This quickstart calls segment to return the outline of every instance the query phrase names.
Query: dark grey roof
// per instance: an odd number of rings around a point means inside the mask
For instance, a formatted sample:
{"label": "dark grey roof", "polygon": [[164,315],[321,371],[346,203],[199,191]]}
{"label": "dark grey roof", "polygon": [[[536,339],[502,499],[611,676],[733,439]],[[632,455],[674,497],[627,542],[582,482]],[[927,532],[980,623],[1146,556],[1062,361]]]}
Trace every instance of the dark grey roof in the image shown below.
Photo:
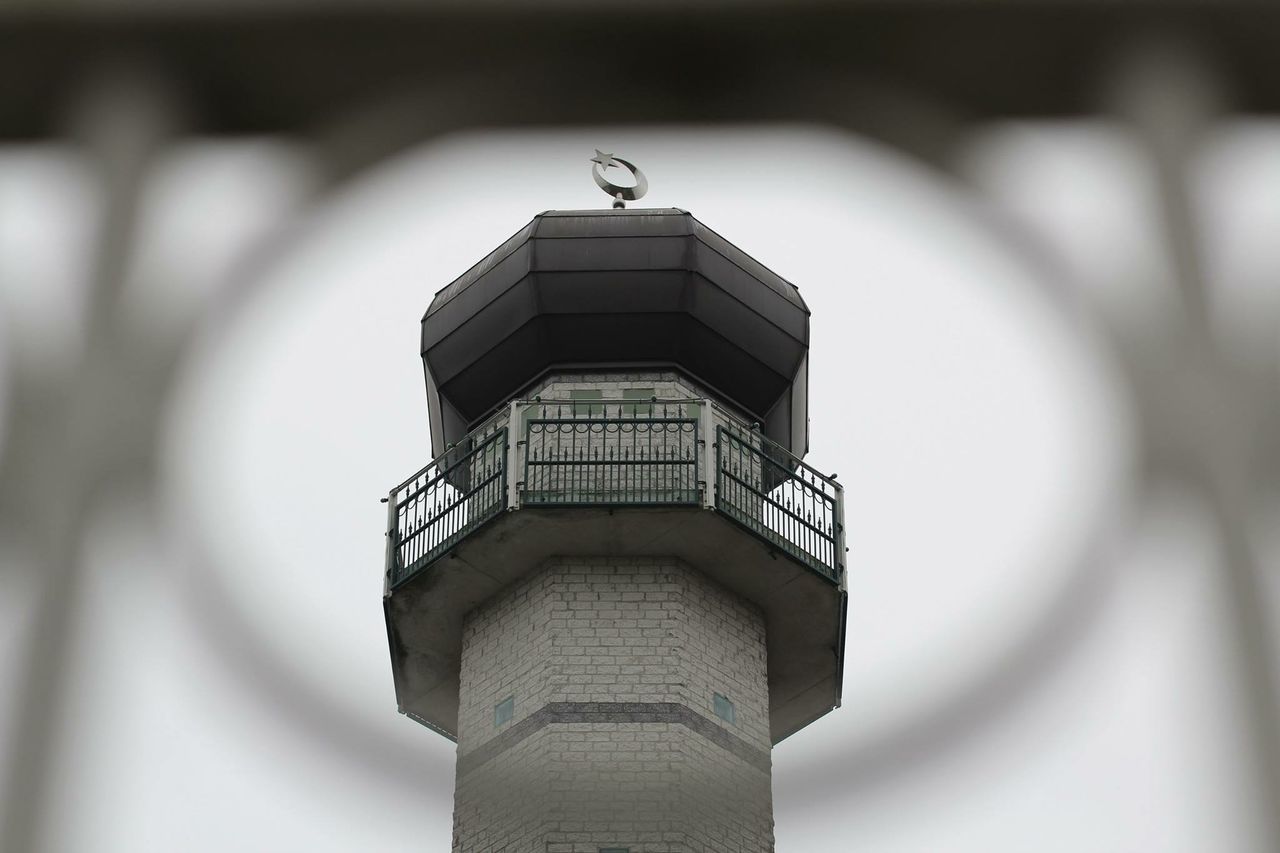
{"label": "dark grey roof", "polygon": [[809,311],[796,288],[684,211],[676,209],[546,211],[436,295],[422,320],[422,347],[436,452],[464,436],[469,427],[548,370],[560,365],[582,368],[647,364],[679,367],[759,419],[769,435],[802,456],[807,436],[805,395]]}
{"label": "dark grey roof", "polygon": [[765,267],[684,210],[673,208],[565,211],[545,211],[435,295],[423,319],[436,312],[531,238],[677,237],[696,235],[730,261],[741,265],[778,294],[807,312],[807,308],[796,287]]}

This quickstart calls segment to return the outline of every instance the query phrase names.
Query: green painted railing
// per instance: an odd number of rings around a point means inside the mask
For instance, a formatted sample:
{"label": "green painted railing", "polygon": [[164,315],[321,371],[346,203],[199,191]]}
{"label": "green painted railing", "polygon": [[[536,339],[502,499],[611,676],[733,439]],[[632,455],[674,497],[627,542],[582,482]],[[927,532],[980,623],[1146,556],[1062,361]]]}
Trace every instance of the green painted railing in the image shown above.
{"label": "green painted railing", "polygon": [[395,489],[389,495],[387,573],[390,587],[401,585],[506,509],[602,506],[701,506],[716,510],[774,548],[838,584],[843,576],[844,546],[841,486],[709,400],[645,401],[527,401],[513,403]]}
{"label": "green painted railing", "polygon": [[507,431],[505,423],[488,425],[465,439],[392,491],[389,497],[388,552],[388,580],[392,587],[399,585],[448,551],[467,536],[507,507]]}
{"label": "green painted railing", "polygon": [[788,554],[838,583],[842,577],[844,556],[842,506],[842,490],[833,477],[823,475],[756,430],[734,425],[718,425],[716,432],[716,508],[773,547]]}
{"label": "green painted railing", "polygon": [[559,506],[616,505],[644,506],[701,503],[699,418],[690,415],[697,404],[626,401],[622,403],[555,403],[537,403],[525,412],[522,451],[524,471],[519,500],[522,505]]}

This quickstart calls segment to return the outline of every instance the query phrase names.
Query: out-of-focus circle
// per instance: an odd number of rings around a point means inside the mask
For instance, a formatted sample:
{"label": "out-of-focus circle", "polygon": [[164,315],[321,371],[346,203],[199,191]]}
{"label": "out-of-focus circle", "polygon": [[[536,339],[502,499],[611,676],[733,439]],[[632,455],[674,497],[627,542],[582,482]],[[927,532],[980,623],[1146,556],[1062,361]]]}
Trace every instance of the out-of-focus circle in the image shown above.
{"label": "out-of-focus circle", "polygon": [[36,386],[55,386],[74,365],[82,345],[87,287],[91,273],[100,201],[96,180],[81,152],[67,146],[48,145],[0,145],[0,454],[5,453],[9,413],[5,408],[17,371]]}
{"label": "out-of-focus circle", "polygon": [[[417,324],[432,295],[543,209],[600,207],[600,196],[581,180],[581,151],[600,141],[615,142],[662,179],[647,203],[684,208],[800,287],[812,311],[810,464],[839,475],[846,489],[850,610],[844,708],[820,722],[821,748],[801,733],[784,748],[815,755],[867,743],[947,701],[1030,635],[1064,590],[1117,485],[1126,448],[1109,373],[1030,268],[987,231],[964,195],[906,160],[849,137],[811,130],[651,131],[457,136],[390,161],[317,211],[304,238],[260,280],[229,326],[209,330],[190,365],[168,428],[169,483],[252,636],[243,638],[342,716],[411,751],[436,736],[396,716],[380,604],[385,518],[380,496],[430,459]],[[751,173],[751,189],[738,191],[726,175]]]}

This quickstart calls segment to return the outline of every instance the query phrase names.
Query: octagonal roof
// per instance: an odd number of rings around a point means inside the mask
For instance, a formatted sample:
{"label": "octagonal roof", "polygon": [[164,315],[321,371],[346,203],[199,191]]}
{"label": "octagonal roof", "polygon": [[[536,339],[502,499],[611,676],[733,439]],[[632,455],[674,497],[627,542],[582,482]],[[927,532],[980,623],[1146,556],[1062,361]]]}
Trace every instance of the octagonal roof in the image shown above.
{"label": "octagonal roof", "polygon": [[438,453],[464,436],[471,426],[552,369],[571,367],[577,371],[645,365],[674,365],[761,422],[764,433],[801,457],[807,450],[807,364],[809,312],[797,289],[681,209],[626,209],[546,212],[539,216],[436,295],[422,320],[421,348],[425,371],[434,451]]}

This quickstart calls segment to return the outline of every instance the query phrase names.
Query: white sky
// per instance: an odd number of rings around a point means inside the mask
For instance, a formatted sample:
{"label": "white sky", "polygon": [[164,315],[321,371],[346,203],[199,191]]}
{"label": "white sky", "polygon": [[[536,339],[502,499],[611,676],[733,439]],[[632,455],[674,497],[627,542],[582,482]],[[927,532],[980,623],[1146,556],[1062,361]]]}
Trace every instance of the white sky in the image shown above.
{"label": "white sky", "polygon": [[[137,493],[118,494],[93,525],[72,713],[59,767],[56,839],[61,850],[447,850],[451,825],[452,745],[396,713],[380,604],[385,515],[379,497],[430,457],[417,325],[430,296],[542,210],[608,206],[588,175],[593,148],[616,152],[644,168],[652,189],[637,206],[681,206],[800,288],[812,311],[811,464],[844,482],[850,558],[845,706],[775,750],[777,846],[782,851],[1251,851],[1218,646],[1203,602],[1213,549],[1193,507],[1174,495],[1141,517],[1135,533],[1108,537],[1124,505],[1132,454],[1123,393],[1086,321],[1085,303],[1119,304],[1160,276],[1141,164],[1122,137],[1099,127],[1003,130],[977,146],[963,167],[991,201],[865,141],[814,129],[591,130],[452,138],[399,157],[313,210],[305,158],[284,145],[189,146],[166,162],[146,197],[145,234],[128,292],[139,334],[160,334],[195,315],[201,327],[165,428],[162,512],[153,518]],[[13,151],[0,159],[0,250],[10,254],[5,355],[54,359],[75,338],[78,270],[65,242],[84,235],[85,190],[63,160]],[[1033,657],[1020,680],[998,681],[1027,648],[1040,648],[1068,590],[1087,590],[1081,627],[1061,653]],[[235,268],[228,259],[284,221],[290,249]],[[1231,180],[1241,156],[1278,164],[1273,135],[1224,160],[1209,187]],[[1218,219],[1230,222],[1239,205],[1280,222],[1280,212],[1243,188]],[[0,624],[20,631],[22,588],[10,582]],[[230,282],[249,280],[251,296],[231,310]],[[237,622],[208,616],[220,595]],[[1225,254],[1251,251],[1247,236]],[[9,642],[0,675],[14,665]]]}

